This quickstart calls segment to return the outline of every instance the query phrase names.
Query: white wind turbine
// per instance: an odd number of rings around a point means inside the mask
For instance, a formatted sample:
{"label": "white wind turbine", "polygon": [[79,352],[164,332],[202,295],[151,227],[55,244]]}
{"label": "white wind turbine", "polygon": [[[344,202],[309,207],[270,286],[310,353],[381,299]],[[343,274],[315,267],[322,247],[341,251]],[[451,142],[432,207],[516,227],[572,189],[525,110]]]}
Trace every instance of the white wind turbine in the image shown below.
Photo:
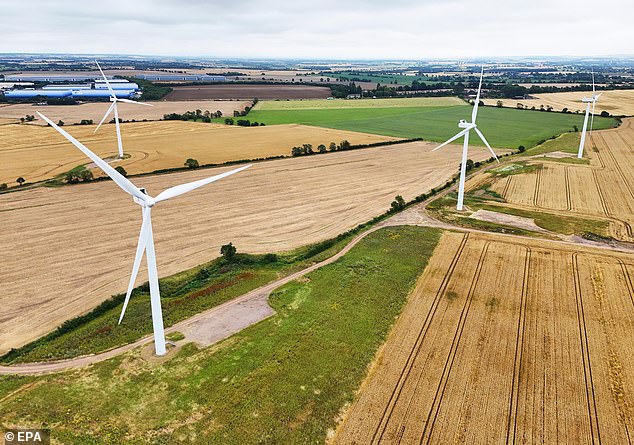
{"label": "white wind turbine", "polygon": [[500,162],[495,153],[482,133],[477,127],[476,122],[483,76],[483,68],[482,68],[477,95],[472,112],[471,123],[461,119],[457,126],[463,130],[433,150],[431,151],[435,151],[463,136],[464,136],[464,142],[462,156],[457,206],[457,210],[463,210],[464,192],[466,171],[466,167],[468,152],[469,131],[473,129],[491,152],[496,160]]}
{"label": "white wind turbine", "polygon": [[595,105],[599,98],[601,94],[596,95],[594,73],[592,70],[592,89],[593,93],[590,98],[584,97],[582,100],[582,102],[587,104],[586,109],[581,138],[578,153],[578,158],[582,158],[585,142],[588,119],[590,112],[590,105],[592,105],[590,131],[591,133],[593,126],[593,122],[595,109]]}
{"label": "white wind turbine", "polygon": [[160,202],[183,194],[251,167],[251,165],[244,166],[221,174],[189,183],[183,184],[166,189],[155,197],[151,197],[143,188],[139,189],[131,182],[94,153],[45,116],[38,112],[37,114],[87,156],[100,168],[122,189],[133,197],[134,202],[142,206],[142,223],[133,267],[119,323],[123,318],[134,284],[144,252],[147,254],[147,258],[152,316],[156,355],[164,355],[166,351],[158,277],[151,220],[151,210],[154,205]]}
{"label": "white wind turbine", "polygon": [[124,98],[117,98],[116,94],[108,81],[98,62],[95,60],[96,63],[110,93],[110,101],[113,102],[94,131],[96,133],[99,128],[110,114],[112,112],[114,112],[114,116],[116,129],[118,148],[118,155],[121,160],[124,155],[121,136],[120,127],[119,115],[118,113],[117,102],[121,102],[141,105],[146,106],[153,106],[153,105]]}

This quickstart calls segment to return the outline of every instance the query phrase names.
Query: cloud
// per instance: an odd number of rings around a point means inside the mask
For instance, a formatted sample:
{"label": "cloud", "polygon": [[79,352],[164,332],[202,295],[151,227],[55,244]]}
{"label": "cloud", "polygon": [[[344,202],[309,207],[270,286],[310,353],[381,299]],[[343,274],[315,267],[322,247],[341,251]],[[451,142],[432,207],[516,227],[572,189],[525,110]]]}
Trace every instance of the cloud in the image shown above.
{"label": "cloud", "polygon": [[72,0],[30,0],[28,9],[15,2],[3,6],[3,25],[0,29],[0,52],[118,53],[185,56],[340,59],[345,58],[442,58],[521,55],[599,55],[631,53],[634,29],[628,21],[634,14],[634,3],[629,0],[615,0],[607,7],[591,9],[596,3],[589,0],[539,0],[525,1],[479,0],[417,0],[349,0],[344,2],[332,0],[298,0],[290,2],[249,0],[234,2],[211,0],[110,0],[97,3]]}

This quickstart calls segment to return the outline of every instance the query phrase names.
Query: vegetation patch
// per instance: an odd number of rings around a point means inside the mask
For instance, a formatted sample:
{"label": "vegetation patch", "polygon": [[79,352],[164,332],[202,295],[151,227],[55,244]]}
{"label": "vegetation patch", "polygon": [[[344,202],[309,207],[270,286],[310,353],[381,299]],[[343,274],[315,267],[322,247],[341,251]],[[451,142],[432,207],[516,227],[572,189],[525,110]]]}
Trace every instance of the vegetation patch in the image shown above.
{"label": "vegetation patch", "polygon": [[500,167],[493,169],[488,171],[494,176],[506,176],[529,173],[534,172],[544,167],[541,163],[536,163],[518,162],[516,163],[506,164]]}
{"label": "vegetation patch", "polygon": [[[379,230],[363,240],[341,259],[310,274],[308,282],[292,282],[273,294],[270,300],[276,315],[244,330],[213,348],[198,349],[192,345],[185,345],[175,358],[158,366],[145,361],[136,352],[83,369],[53,376],[36,377],[43,384],[25,388],[19,397],[10,397],[3,402],[3,425],[20,424],[26,421],[54,426],[52,436],[62,443],[172,443],[179,441],[195,444],[279,444],[324,443],[328,430],[335,427],[336,418],[342,407],[351,401],[377,351],[438,242],[440,230],[416,227],[399,227]],[[372,273],[357,273],[368,268]],[[157,406],[170,407],[158,411]]]}

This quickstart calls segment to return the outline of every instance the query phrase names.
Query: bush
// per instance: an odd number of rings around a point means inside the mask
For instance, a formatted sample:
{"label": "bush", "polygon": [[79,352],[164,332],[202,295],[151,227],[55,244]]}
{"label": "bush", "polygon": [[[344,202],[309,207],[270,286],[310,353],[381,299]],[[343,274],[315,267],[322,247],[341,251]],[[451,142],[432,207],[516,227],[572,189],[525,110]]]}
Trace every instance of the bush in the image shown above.
{"label": "bush", "polygon": [[234,125],[234,120],[231,118],[226,118],[224,121],[226,125]]}
{"label": "bush", "polygon": [[188,168],[194,169],[199,167],[200,166],[198,161],[192,158],[188,158],[185,162],[184,165]]}
{"label": "bush", "polygon": [[21,186],[27,181],[22,177],[18,177],[16,180],[17,183]]}
{"label": "bush", "polygon": [[518,152],[521,153],[522,153],[526,150],[525,146],[521,145],[518,148]]}
{"label": "bush", "polygon": [[601,117],[608,117],[610,116],[609,112],[605,111],[602,111],[600,114]]}
{"label": "bush", "polygon": [[116,171],[122,175],[122,176],[127,177],[127,171],[121,166],[117,166],[115,169]]}
{"label": "bush", "polygon": [[223,257],[226,261],[230,262],[234,259],[237,252],[237,250],[235,246],[230,242],[231,243],[221,246],[220,252]]}
{"label": "bush", "polygon": [[0,184],[0,190],[6,190],[8,187],[9,186],[5,183],[1,183],[3,184]]}
{"label": "bush", "polygon": [[406,205],[406,203],[404,199],[401,195],[397,195],[394,201],[392,201],[390,210],[393,212],[396,212],[403,209]]}
{"label": "bush", "polygon": [[324,144],[320,144],[317,148],[320,154],[321,153],[325,153],[327,150],[326,146]]}

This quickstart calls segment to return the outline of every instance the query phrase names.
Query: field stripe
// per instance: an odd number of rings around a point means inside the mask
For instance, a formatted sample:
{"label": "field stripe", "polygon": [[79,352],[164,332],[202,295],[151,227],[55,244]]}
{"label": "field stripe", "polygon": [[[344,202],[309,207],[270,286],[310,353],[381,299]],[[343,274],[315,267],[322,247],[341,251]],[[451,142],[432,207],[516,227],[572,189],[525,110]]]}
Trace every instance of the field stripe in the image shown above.
{"label": "field stripe", "polygon": [[581,344],[582,359],[583,359],[588,412],[592,437],[592,443],[600,444],[601,442],[596,403],[589,350],[585,314],[581,294],[581,282],[579,273],[578,258],[579,253],[575,252],[572,256],[572,265],[574,281],[575,295],[577,306],[578,321]]}
{"label": "field stripe", "polygon": [[388,403],[385,408],[381,417],[381,421],[377,425],[371,439],[371,444],[379,443],[382,439],[388,425],[397,402],[399,398],[405,382],[409,376],[421,346],[424,340],[431,322],[434,317],[440,300],[446,289],[469,238],[470,233],[466,233],[463,237],[446,273],[434,298],[431,309],[428,313],[420,329],[415,343],[408,356],[403,372],[391,394]]}
{"label": "field stripe", "polygon": [[478,283],[490,243],[488,240],[483,247],[471,285],[460,318],[458,328],[454,336],[450,352],[444,367],[440,383],[438,387],[428,416],[419,441],[420,445],[427,439],[427,444],[431,439],[434,426],[440,407],[442,399],[451,371],[461,337],[475,291]]}

